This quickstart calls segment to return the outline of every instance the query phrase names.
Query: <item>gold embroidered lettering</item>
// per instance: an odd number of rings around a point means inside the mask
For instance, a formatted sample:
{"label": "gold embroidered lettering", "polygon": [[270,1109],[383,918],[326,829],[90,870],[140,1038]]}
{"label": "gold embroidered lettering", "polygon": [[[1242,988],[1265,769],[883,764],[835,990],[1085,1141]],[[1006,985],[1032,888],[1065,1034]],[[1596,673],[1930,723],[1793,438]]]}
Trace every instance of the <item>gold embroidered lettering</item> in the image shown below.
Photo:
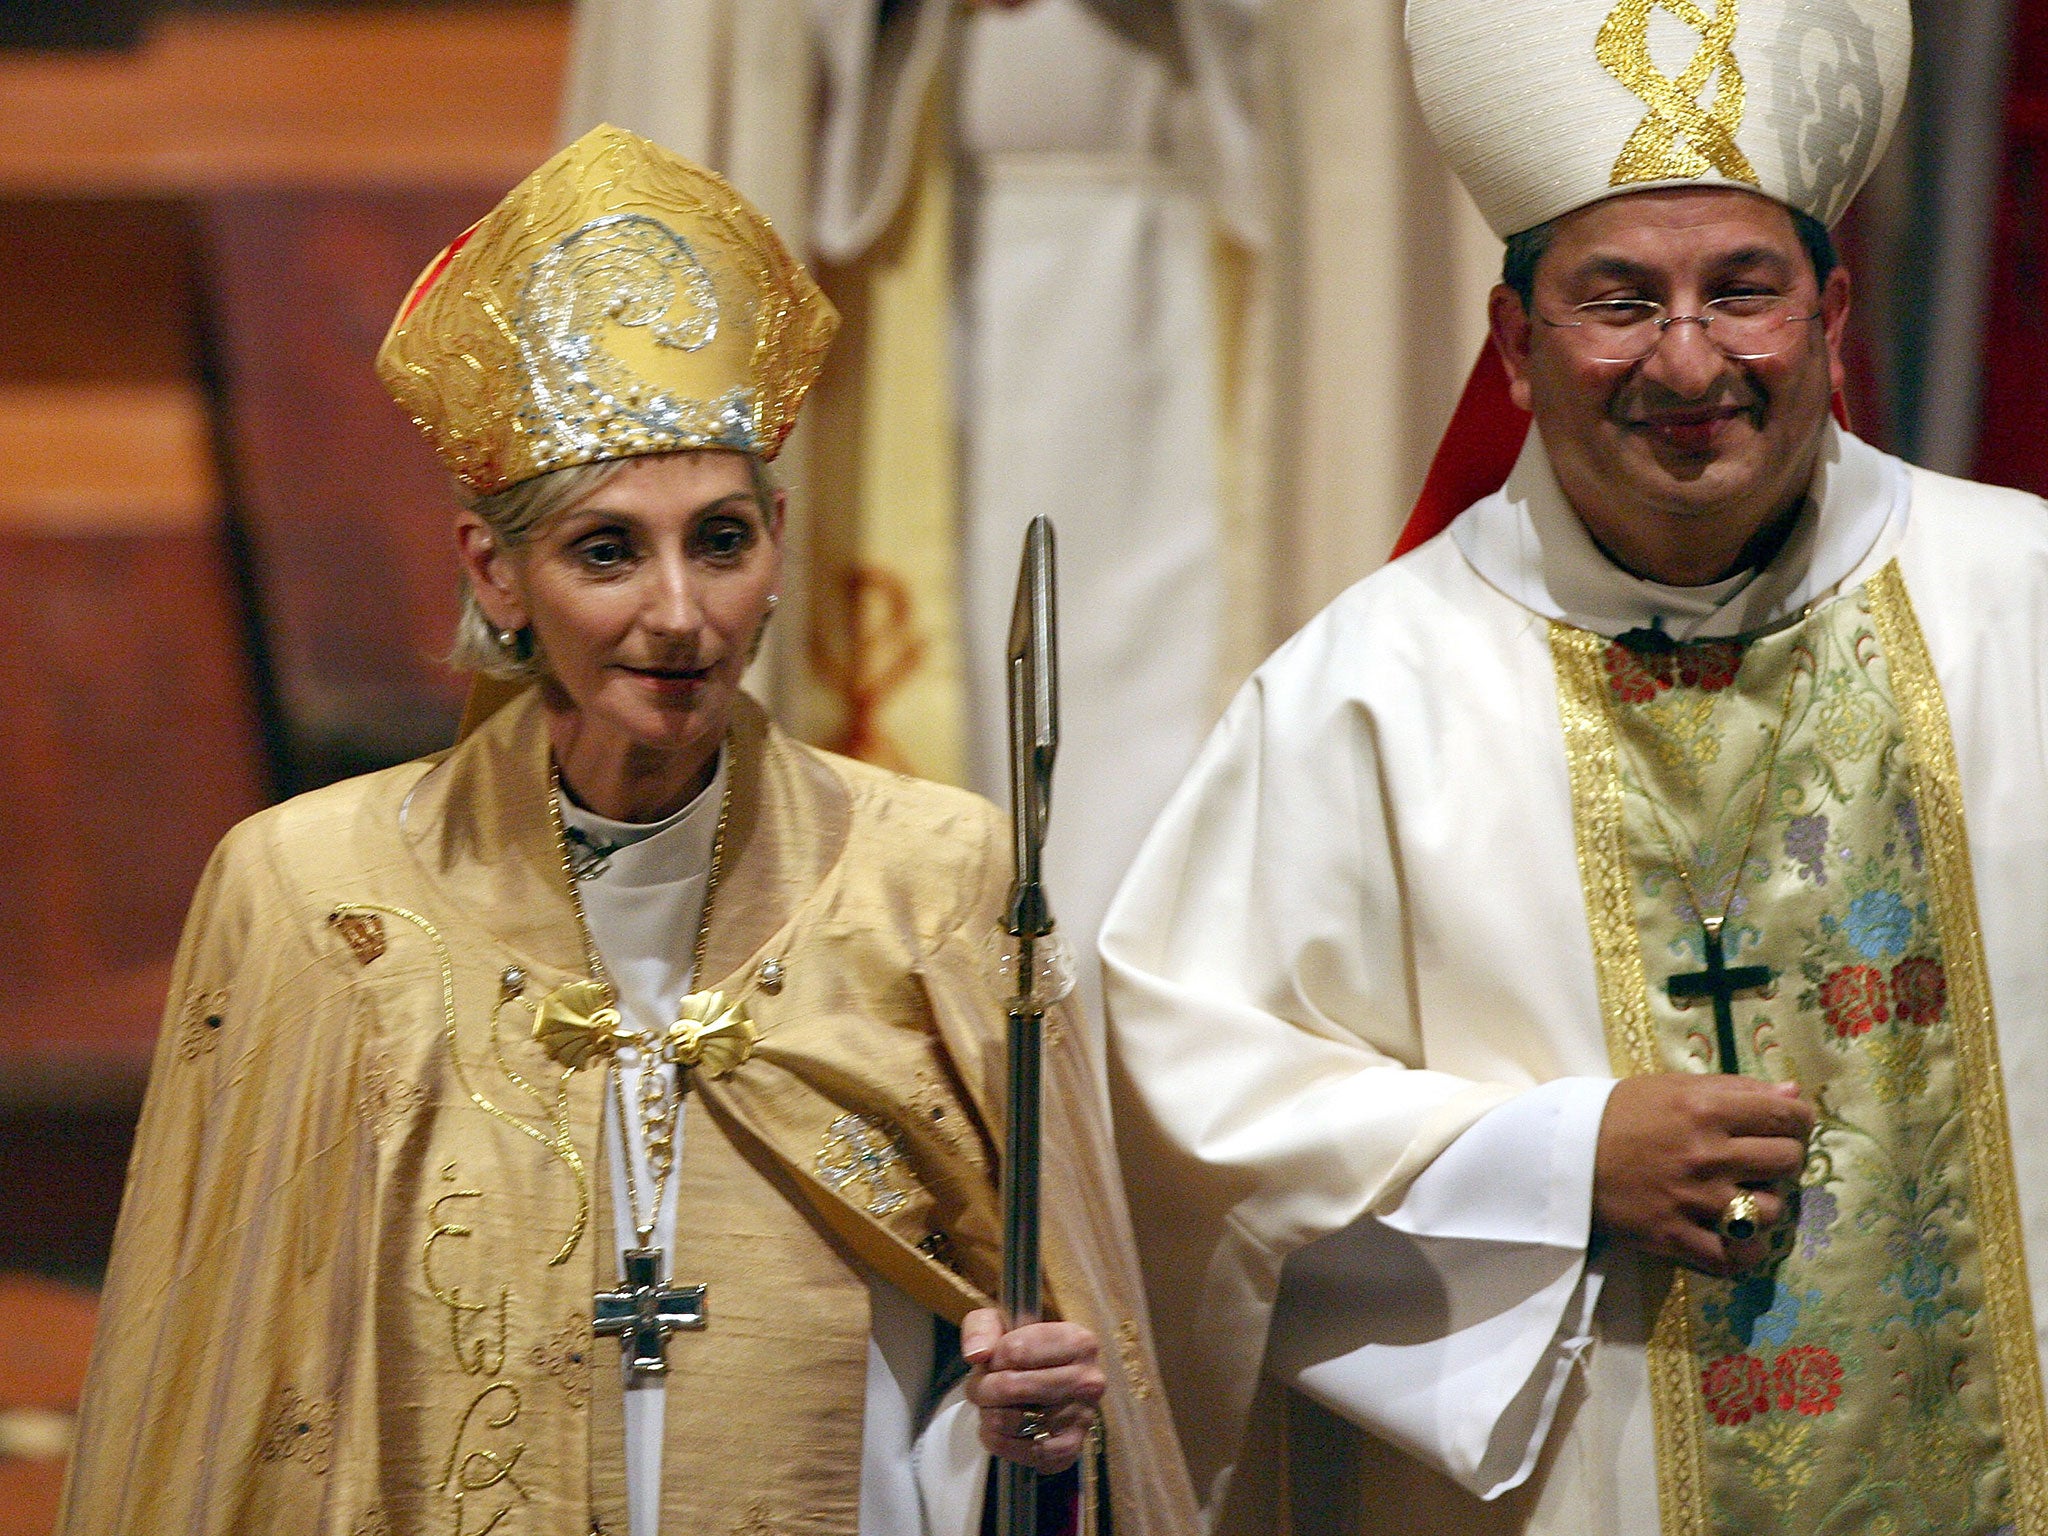
{"label": "gold embroidered lettering", "polygon": [[487,1536],[509,1517],[514,1505],[507,1502],[494,1510],[483,1525],[470,1526],[468,1504],[471,1496],[506,1486],[522,1501],[530,1497],[513,1470],[527,1447],[519,1441],[501,1449],[472,1441],[473,1428],[480,1440],[484,1431],[506,1432],[519,1420],[522,1404],[518,1388],[507,1382],[498,1382],[480,1392],[462,1416],[444,1473],[441,1490],[453,1503],[455,1536]]}
{"label": "gold embroidered lettering", "polygon": [[426,1239],[421,1258],[422,1273],[431,1295],[449,1310],[450,1344],[463,1372],[474,1375],[495,1375],[503,1369],[507,1347],[509,1290],[499,1291],[496,1338],[471,1337],[471,1330],[480,1315],[490,1312],[490,1303],[467,1301],[460,1286],[444,1285],[435,1272],[435,1248],[445,1240],[470,1238],[473,1228],[443,1219],[442,1207],[452,1201],[482,1199],[480,1190],[457,1190],[434,1200],[429,1213],[437,1223]]}
{"label": "gold embroidered lettering", "polygon": [[455,1002],[455,972],[449,947],[432,922],[404,908],[356,902],[336,907],[329,919],[334,923],[349,915],[385,914],[410,924],[426,938],[434,950],[440,974],[444,1037],[459,1084],[473,1105],[540,1144],[570,1172],[578,1210],[570,1229],[550,1264],[562,1264],[572,1255],[589,1221],[591,1202],[588,1172],[573,1141],[568,1118],[566,1073],[559,1079],[552,1094],[525,1079],[507,1062],[498,1030],[499,1016],[510,1002],[501,976],[501,999],[490,1020],[491,1058],[511,1085],[534,1101],[545,1118],[546,1130],[505,1109],[475,1088],[463,1053]]}

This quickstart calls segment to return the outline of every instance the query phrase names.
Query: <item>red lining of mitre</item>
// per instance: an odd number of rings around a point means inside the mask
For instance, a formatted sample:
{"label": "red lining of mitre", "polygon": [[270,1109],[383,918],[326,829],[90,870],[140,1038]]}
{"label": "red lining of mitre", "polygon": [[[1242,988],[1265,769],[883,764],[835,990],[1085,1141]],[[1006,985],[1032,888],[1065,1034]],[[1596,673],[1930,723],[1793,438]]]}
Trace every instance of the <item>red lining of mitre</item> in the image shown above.
{"label": "red lining of mitre", "polygon": [[399,318],[401,323],[408,318],[418,304],[440,279],[453,259],[475,234],[483,220],[479,220],[461,233],[445,247],[416,282],[401,311]]}
{"label": "red lining of mitre", "polygon": [[[1516,406],[1510,394],[1508,376],[1494,345],[1489,340],[1483,346],[1434,456],[1417,501],[1389,558],[1396,560],[1444,530],[1459,514],[1504,485],[1524,443],[1531,416]],[[1851,426],[1846,402],[1838,391],[1833,400],[1834,417],[1846,430]]]}

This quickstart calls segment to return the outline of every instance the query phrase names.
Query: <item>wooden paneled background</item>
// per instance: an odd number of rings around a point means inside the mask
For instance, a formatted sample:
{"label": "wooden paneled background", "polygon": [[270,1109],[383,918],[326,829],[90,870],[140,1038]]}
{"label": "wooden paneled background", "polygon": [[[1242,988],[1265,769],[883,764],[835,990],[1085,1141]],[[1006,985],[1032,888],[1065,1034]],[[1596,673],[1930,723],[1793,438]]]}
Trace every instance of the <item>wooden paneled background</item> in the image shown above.
{"label": "wooden paneled background", "polygon": [[0,773],[15,807],[0,828],[0,1276],[0,1536],[44,1536],[55,1509],[63,1445],[140,1095],[186,902],[212,846],[233,822],[281,795],[446,744],[460,703],[460,685],[438,662],[455,608],[446,480],[372,379],[369,362],[396,306],[423,263],[549,152],[566,42],[566,6],[526,3],[185,11],[160,6],[123,50],[0,50],[0,612]]}

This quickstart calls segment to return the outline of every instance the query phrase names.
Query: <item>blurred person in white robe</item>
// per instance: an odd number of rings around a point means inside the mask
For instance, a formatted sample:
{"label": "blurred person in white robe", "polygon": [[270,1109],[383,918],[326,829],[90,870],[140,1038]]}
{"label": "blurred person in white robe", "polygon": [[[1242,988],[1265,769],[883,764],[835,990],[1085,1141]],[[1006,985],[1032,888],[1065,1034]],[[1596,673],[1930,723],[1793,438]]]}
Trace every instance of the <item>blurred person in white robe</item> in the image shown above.
{"label": "blurred person in white robe", "polygon": [[[792,241],[817,253],[834,299],[900,254],[886,237],[932,187],[931,104],[946,102],[938,153],[951,279],[897,303],[951,303],[950,345],[935,353],[871,345],[869,365],[941,377],[907,408],[956,414],[957,461],[918,469],[869,425],[865,455],[892,459],[880,491],[918,504],[869,506],[799,439],[791,445],[791,488],[842,520],[917,517],[916,531],[863,543],[861,558],[900,569],[939,560],[948,579],[917,584],[924,690],[913,769],[1004,795],[1002,657],[1022,525],[1043,510],[1059,524],[1067,720],[1047,858],[1059,918],[1071,944],[1085,954],[1115,882],[1224,701],[1274,641],[1382,555],[1393,529],[1360,522],[1357,496],[1410,497],[1481,330],[1475,302],[1446,349],[1434,337],[1458,297],[1483,295],[1497,247],[1428,142],[1399,61],[1394,10],[1315,0],[1281,18],[1267,0],[581,0],[564,129],[611,119],[741,176]],[[790,621],[768,647],[786,717],[833,727],[832,687],[800,645],[809,590],[829,588],[840,530],[806,544],[795,534]],[[1037,444],[1066,447],[1056,484]],[[877,304],[873,325],[918,321]],[[831,414],[838,381],[827,374],[820,409]],[[1094,966],[1078,978],[1092,1001]]]}

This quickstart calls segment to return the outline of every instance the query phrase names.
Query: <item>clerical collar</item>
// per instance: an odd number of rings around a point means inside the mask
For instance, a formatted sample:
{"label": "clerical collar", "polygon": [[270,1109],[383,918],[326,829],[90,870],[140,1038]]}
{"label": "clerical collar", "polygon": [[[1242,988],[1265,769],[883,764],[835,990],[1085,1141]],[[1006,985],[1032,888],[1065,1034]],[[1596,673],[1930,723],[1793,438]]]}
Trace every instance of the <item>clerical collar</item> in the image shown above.
{"label": "clerical collar", "polygon": [[568,838],[571,867],[581,881],[601,879],[608,888],[641,888],[668,883],[702,873],[709,863],[726,776],[726,765],[723,754],[710,784],[678,811],[657,821],[645,823],[616,821],[577,805],[565,792],[561,805],[565,834]]}
{"label": "clerical collar", "polygon": [[1808,499],[1783,547],[1768,567],[1699,587],[1673,587],[1645,580],[1618,567],[1594,542],[1564,496],[1538,431],[1532,427],[1505,487],[1466,510],[1451,526],[1450,535],[1475,571],[1505,595],[1544,616],[1606,635],[1657,627],[1678,640],[1736,636],[1767,629],[1796,616],[1813,603],[1867,579],[1896,548],[1907,522],[1911,485],[1905,466],[1830,423],[1826,426],[1820,461]]}

